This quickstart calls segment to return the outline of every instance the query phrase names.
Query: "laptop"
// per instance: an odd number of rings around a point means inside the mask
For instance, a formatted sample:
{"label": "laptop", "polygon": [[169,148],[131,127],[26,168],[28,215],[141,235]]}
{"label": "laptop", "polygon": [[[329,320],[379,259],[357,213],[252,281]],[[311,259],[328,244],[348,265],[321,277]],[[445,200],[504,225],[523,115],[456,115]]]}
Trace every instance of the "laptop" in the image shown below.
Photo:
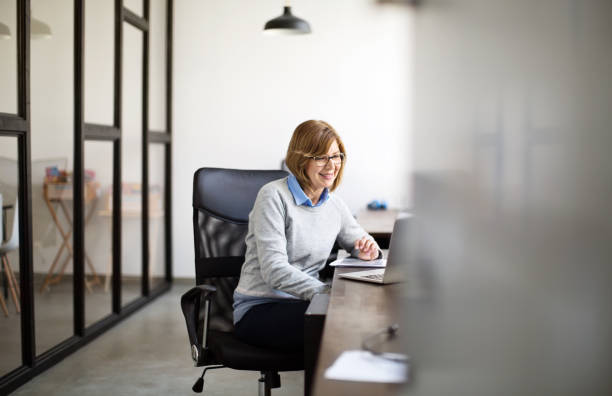
{"label": "laptop", "polygon": [[397,283],[403,281],[402,264],[408,260],[409,254],[408,248],[409,244],[409,227],[411,219],[411,215],[401,215],[395,221],[389,247],[386,268],[384,268],[347,273],[338,275],[342,278],[381,284]]}

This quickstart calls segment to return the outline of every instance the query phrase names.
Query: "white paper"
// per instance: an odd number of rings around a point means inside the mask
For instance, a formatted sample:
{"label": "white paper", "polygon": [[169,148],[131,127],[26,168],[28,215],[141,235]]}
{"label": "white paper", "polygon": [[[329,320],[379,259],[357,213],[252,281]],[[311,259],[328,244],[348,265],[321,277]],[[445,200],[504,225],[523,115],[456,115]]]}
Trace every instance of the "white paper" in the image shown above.
{"label": "white paper", "polygon": [[329,368],[325,372],[325,378],[337,380],[365,382],[396,383],[405,383],[408,377],[409,361],[405,355],[393,354],[388,354],[396,357],[400,357],[402,361],[391,360],[378,355],[374,355],[370,352],[361,350],[344,351]]}
{"label": "white paper", "polygon": [[367,261],[352,257],[349,256],[336,260],[329,264],[330,266],[335,267],[353,267],[376,268],[385,268],[387,260],[384,258],[373,260]]}

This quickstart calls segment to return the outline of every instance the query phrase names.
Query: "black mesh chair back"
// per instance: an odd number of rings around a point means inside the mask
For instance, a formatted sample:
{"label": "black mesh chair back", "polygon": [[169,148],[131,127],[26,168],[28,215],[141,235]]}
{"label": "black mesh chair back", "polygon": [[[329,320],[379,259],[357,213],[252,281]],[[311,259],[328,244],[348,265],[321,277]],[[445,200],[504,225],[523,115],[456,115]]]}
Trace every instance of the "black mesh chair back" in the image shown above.
{"label": "black mesh chair back", "polygon": [[247,344],[237,339],[233,334],[233,292],[238,282],[246,248],[245,239],[248,229],[249,216],[260,188],[267,183],[288,176],[287,172],[280,170],[245,170],[210,168],[201,168],[195,172],[193,190],[193,217],[195,252],[196,287],[182,295],[181,302],[187,325],[192,351],[192,357],[196,366],[207,366],[199,381],[193,389],[198,392],[202,390],[203,377],[207,369],[225,367],[241,370],[256,370],[262,373],[259,383],[260,393],[269,394],[270,389],[280,386],[279,371],[303,370],[303,352],[286,352],[278,350],[269,350]]}
{"label": "black mesh chair back", "polygon": [[193,216],[195,251],[196,285],[206,284],[215,286],[217,290],[211,306],[210,329],[228,331],[233,330],[233,292],[237,284],[246,248],[245,241],[248,225],[248,218],[259,190],[266,183],[287,176],[287,172],[279,170],[245,170],[210,168],[202,168],[195,172],[193,190]]}

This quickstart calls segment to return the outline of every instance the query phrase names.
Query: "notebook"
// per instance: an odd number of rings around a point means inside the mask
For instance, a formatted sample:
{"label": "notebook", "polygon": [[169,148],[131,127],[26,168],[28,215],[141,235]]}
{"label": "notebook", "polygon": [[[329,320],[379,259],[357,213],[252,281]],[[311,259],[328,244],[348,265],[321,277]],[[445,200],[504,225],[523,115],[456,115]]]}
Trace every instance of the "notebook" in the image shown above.
{"label": "notebook", "polygon": [[402,215],[395,221],[388,252],[386,268],[384,268],[340,274],[339,276],[343,278],[348,279],[382,284],[397,283],[402,281],[402,265],[408,260],[409,254],[408,248],[409,242],[409,228],[411,217],[410,215]]}

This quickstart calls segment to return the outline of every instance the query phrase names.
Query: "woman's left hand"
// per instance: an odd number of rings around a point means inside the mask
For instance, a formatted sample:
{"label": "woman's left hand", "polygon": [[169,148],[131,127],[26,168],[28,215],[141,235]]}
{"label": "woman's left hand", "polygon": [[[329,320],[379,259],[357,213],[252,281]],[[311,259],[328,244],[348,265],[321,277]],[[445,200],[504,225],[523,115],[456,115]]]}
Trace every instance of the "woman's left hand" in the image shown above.
{"label": "woman's left hand", "polygon": [[359,239],[354,243],[354,247],[359,250],[358,257],[359,259],[367,261],[377,259],[379,255],[379,250],[378,246],[376,242],[366,237],[362,237],[364,238]]}

